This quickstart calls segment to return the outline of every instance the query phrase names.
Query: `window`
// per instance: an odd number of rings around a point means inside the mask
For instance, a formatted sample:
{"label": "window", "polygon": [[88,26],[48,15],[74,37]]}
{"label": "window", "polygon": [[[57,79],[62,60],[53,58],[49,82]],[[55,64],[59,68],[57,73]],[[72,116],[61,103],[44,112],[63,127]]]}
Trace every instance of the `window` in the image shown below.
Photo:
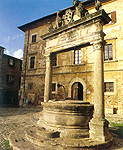
{"label": "window", "polygon": [[15,60],[10,58],[9,60],[8,58],[8,64],[11,66],[15,66]]}
{"label": "window", "polygon": [[74,53],[74,64],[81,64],[81,50],[75,50]]}
{"label": "window", "polygon": [[30,91],[33,87],[33,83],[28,83],[28,88]]}
{"label": "window", "polygon": [[12,75],[7,75],[7,82],[10,83],[14,83],[14,76]]}
{"label": "window", "polygon": [[37,35],[35,34],[36,35],[32,35],[32,43],[36,42],[36,39]]}
{"label": "window", "polygon": [[112,20],[108,23],[111,24],[116,23],[116,11],[114,11],[108,14],[111,19]]}
{"label": "window", "polygon": [[31,57],[30,60],[30,68],[34,68],[35,64],[35,57]]}
{"label": "window", "polygon": [[53,62],[53,66],[57,66],[57,55],[54,55],[52,62]]}
{"label": "window", "polygon": [[55,92],[56,90],[56,83],[52,83],[52,92]]}
{"label": "window", "polygon": [[104,58],[105,62],[107,60],[113,60],[113,53],[112,44],[108,44],[104,46]]}
{"label": "window", "polygon": [[114,82],[106,82],[105,81],[104,86],[105,84],[104,89],[105,87],[104,92],[114,92]]}

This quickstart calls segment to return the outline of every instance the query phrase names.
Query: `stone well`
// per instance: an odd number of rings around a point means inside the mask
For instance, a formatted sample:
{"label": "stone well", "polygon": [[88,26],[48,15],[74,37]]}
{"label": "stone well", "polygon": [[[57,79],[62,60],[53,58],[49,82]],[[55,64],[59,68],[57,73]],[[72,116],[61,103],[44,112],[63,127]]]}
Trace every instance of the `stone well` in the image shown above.
{"label": "stone well", "polygon": [[[43,107],[43,116],[44,122],[43,127],[47,130],[59,131],[60,133],[60,138],[77,138],[75,139],[84,138],[88,138],[89,136],[89,122],[92,117],[94,106],[88,102],[81,101],[75,100],[66,100],[64,101],[50,101],[46,103],[42,103]],[[40,125],[40,119],[39,121],[39,127]],[[42,127],[42,123],[41,121],[41,125]]]}

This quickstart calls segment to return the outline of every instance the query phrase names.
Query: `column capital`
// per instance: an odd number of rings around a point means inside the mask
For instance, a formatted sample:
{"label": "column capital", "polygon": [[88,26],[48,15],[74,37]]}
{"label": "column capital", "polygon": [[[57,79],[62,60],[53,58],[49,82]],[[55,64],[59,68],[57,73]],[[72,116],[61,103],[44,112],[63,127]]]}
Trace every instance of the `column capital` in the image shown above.
{"label": "column capital", "polygon": [[46,58],[46,62],[50,62],[51,60],[51,56],[52,55],[48,54],[43,56],[47,57]]}
{"label": "column capital", "polygon": [[106,43],[105,41],[99,41],[92,43],[93,45],[94,51],[99,50],[103,50],[103,48]]}

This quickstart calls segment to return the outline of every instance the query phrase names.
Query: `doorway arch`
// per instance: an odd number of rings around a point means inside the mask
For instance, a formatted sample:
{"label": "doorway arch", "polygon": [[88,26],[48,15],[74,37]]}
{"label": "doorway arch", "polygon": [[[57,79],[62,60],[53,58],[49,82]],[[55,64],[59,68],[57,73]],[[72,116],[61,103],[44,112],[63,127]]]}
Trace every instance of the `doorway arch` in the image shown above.
{"label": "doorway arch", "polygon": [[76,82],[72,85],[71,89],[72,87],[71,93],[72,91],[71,96],[73,99],[82,100],[83,102],[83,86],[80,82]]}
{"label": "doorway arch", "polygon": [[86,85],[83,79],[82,79],[78,77],[77,77],[73,79],[72,79],[69,84],[68,87],[68,97],[72,97],[71,93],[72,95],[72,85],[77,82],[81,83],[83,87],[83,101],[87,101],[86,98]]}

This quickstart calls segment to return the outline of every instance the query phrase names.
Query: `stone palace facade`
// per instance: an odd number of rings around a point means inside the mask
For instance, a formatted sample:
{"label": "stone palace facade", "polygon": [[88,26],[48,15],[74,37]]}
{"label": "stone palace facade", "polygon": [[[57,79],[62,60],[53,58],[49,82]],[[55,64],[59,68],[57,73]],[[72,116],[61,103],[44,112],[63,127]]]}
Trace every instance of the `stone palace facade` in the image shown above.
{"label": "stone palace facade", "polygon": [[[103,49],[104,79],[104,91],[105,107],[106,113],[117,114],[122,114],[123,112],[123,70],[123,52],[122,48],[123,44],[122,39],[123,41],[123,21],[122,17],[123,13],[123,4],[122,0],[101,0],[102,7],[96,8],[95,0],[90,0],[82,2],[82,3],[76,0],[74,0],[72,6],[29,23],[19,27],[25,34],[24,52],[22,69],[21,90],[22,94],[21,95],[20,105],[26,103],[34,105],[37,105],[44,101],[44,88],[46,91],[45,84],[45,72],[48,72],[50,69],[46,70],[46,63],[52,61],[52,69],[50,70],[52,75],[52,85],[50,89],[52,94],[48,96],[52,99],[67,99],[71,98],[74,99],[78,99],[92,103],[94,103],[94,46],[92,43],[97,40],[98,36],[98,27],[82,26],[80,32],[79,20],[83,19],[86,23],[90,13],[91,14],[97,11],[94,9],[104,9],[111,19],[109,23],[103,26],[103,31],[104,32],[100,33],[102,38],[104,50]],[[52,56],[48,59],[48,51],[52,51]],[[78,45],[79,40],[83,41],[83,44]],[[71,31],[71,24],[75,26],[75,30],[73,26]],[[60,30],[64,30],[64,32],[60,34]],[[50,41],[46,36],[50,37]],[[51,36],[48,34],[52,33]],[[54,31],[54,35],[52,35]],[[97,3],[98,6],[98,0]],[[46,100],[46,94],[45,97]]]}

